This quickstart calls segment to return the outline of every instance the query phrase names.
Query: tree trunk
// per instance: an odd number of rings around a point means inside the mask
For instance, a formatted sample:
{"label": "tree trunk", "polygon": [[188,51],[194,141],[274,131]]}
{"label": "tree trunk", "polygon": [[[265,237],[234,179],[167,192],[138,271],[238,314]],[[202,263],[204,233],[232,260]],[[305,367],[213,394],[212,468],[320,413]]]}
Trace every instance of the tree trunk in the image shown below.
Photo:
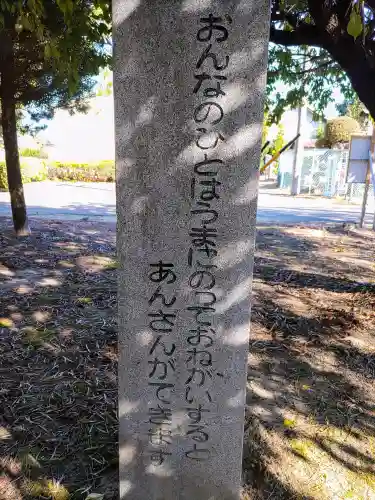
{"label": "tree trunk", "polygon": [[22,182],[20,163],[18,147],[16,121],[16,111],[14,91],[15,86],[14,79],[14,53],[12,41],[10,37],[6,37],[7,39],[2,38],[1,42],[5,41],[7,45],[4,58],[1,65],[1,78],[0,95],[2,112],[1,116],[7,173],[14,227],[17,235],[24,235],[29,233],[29,231],[23,187]]}
{"label": "tree trunk", "polygon": [[[321,46],[325,48],[348,76],[359,98],[367,108],[373,118],[375,119],[375,71],[373,55],[371,51],[371,46],[364,46],[347,33],[348,14],[353,3],[351,0],[341,0],[335,3],[334,11],[327,7],[327,2],[312,0],[308,0],[309,9],[316,25],[320,31],[322,42]],[[372,40],[368,40],[366,44],[372,43]]]}
{"label": "tree trunk", "polygon": [[375,68],[367,56],[363,49],[356,46],[354,40],[351,44],[350,41],[343,40],[340,44],[330,43],[325,47],[331,55],[333,59],[337,61],[350,80],[355,91],[374,119],[375,119]]}

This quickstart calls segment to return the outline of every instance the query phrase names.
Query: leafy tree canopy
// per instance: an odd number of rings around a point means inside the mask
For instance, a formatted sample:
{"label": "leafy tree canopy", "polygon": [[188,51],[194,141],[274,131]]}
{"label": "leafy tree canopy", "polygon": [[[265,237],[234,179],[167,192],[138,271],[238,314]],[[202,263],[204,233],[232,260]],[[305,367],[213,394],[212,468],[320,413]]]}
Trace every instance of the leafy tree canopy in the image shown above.
{"label": "leafy tree canopy", "polygon": [[[267,86],[268,94],[267,104],[270,119],[277,121],[286,105],[299,106],[305,98],[321,114],[332,98],[333,89],[338,88],[346,100],[353,100],[356,93],[373,116],[375,116],[375,35],[375,0],[310,0],[272,0],[270,39],[269,70]],[[287,86],[285,94],[277,93],[277,85],[281,81]]]}
{"label": "leafy tree canopy", "polygon": [[360,125],[362,131],[367,132],[370,121],[369,112],[356,95],[353,99],[346,100],[341,104],[336,107],[338,111],[340,116],[348,116],[356,120]]}
{"label": "leafy tree canopy", "polygon": [[62,108],[72,112],[86,110],[86,98],[89,97],[95,83],[93,76],[97,74],[100,67],[106,66],[110,61],[111,54],[107,47],[110,41],[111,27],[111,10],[110,0],[0,0],[0,97],[2,113],[1,119],[9,187],[14,224],[17,234],[24,234],[28,232],[26,209],[23,191],[17,140],[17,109],[26,108],[34,121],[52,117],[56,108]]}
{"label": "leafy tree canopy", "polygon": [[11,43],[14,53],[14,96],[18,107],[26,107],[34,120],[52,117],[56,108],[65,108],[72,112],[85,110],[85,101],[96,81],[92,77],[98,73],[100,67],[106,67],[110,61],[110,52],[108,48],[110,40],[110,2],[102,0],[58,0],[54,1],[32,0],[0,0],[0,36],[5,41],[0,46],[0,71],[6,71],[6,58]]}

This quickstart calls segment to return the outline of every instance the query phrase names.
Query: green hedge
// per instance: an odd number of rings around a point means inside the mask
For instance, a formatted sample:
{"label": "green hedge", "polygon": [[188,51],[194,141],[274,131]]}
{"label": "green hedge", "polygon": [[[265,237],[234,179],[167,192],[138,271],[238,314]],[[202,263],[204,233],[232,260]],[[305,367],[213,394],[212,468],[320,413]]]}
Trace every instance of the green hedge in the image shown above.
{"label": "green hedge", "polygon": [[21,150],[20,151],[20,156],[25,157],[33,157],[42,159],[46,159],[48,158],[48,154],[44,151],[41,149],[26,148]]}
{"label": "green hedge", "polygon": [[[110,160],[97,163],[65,163],[57,162],[47,167],[45,162],[31,158],[27,160],[21,158],[21,170],[23,183],[42,181],[47,179],[54,180],[59,180],[81,182],[114,182],[115,178],[115,162]],[[8,190],[8,186],[6,168],[5,162],[0,162],[0,189],[4,190]]]}
{"label": "green hedge", "polygon": [[[31,162],[21,161],[21,171],[23,184],[24,183],[34,182],[46,180],[48,176],[47,168],[44,162],[40,161]],[[6,166],[5,162],[0,162],[0,190],[8,190],[8,186]]]}
{"label": "green hedge", "polygon": [[52,180],[56,180],[88,182],[113,182],[115,179],[115,165],[114,161],[109,160],[107,161],[103,161],[96,163],[68,163],[56,162],[48,167],[48,178]]}

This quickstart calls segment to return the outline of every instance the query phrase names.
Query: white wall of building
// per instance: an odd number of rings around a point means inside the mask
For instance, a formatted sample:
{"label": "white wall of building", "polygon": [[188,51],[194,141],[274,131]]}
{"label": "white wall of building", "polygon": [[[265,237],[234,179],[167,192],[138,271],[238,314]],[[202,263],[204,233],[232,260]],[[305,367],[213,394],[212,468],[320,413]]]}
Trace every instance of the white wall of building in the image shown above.
{"label": "white wall of building", "polygon": [[[297,134],[298,114],[298,109],[291,109],[293,110],[288,110],[283,113],[280,123],[283,125],[285,142],[292,140]],[[304,118],[302,126],[303,132],[303,136],[304,140],[309,141],[316,139],[316,138],[320,123],[313,120],[313,112],[308,108],[303,108],[304,113],[303,114]],[[272,141],[275,139],[278,131],[278,125],[274,124],[270,127],[268,139]]]}
{"label": "white wall of building", "polygon": [[41,139],[44,143],[50,142],[53,146],[45,148],[48,153],[49,157],[52,161],[83,163],[100,161],[101,160],[113,160],[115,156],[114,116],[113,103],[113,95],[96,97],[90,101],[90,111],[86,114],[76,114],[72,116],[66,111],[59,110],[52,121],[48,124],[48,128],[39,134]]}

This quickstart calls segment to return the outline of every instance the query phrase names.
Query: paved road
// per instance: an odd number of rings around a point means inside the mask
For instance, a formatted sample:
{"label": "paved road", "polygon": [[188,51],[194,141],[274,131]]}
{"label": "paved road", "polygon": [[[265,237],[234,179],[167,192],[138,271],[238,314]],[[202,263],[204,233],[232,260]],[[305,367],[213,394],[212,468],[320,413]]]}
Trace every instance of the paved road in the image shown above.
{"label": "paved road", "polygon": [[[29,216],[34,217],[66,219],[81,219],[85,217],[111,221],[115,221],[115,189],[113,184],[66,183],[62,182],[44,182],[25,185],[25,193]],[[357,222],[360,215],[360,206],[343,203],[321,198],[293,198],[271,190],[265,190],[260,192],[258,207],[258,224],[267,223],[324,223]],[[0,216],[10,216],[9,193],[0,192]],[[369,206],[366,221],[370,225],[372,218],[373,206]]]}

